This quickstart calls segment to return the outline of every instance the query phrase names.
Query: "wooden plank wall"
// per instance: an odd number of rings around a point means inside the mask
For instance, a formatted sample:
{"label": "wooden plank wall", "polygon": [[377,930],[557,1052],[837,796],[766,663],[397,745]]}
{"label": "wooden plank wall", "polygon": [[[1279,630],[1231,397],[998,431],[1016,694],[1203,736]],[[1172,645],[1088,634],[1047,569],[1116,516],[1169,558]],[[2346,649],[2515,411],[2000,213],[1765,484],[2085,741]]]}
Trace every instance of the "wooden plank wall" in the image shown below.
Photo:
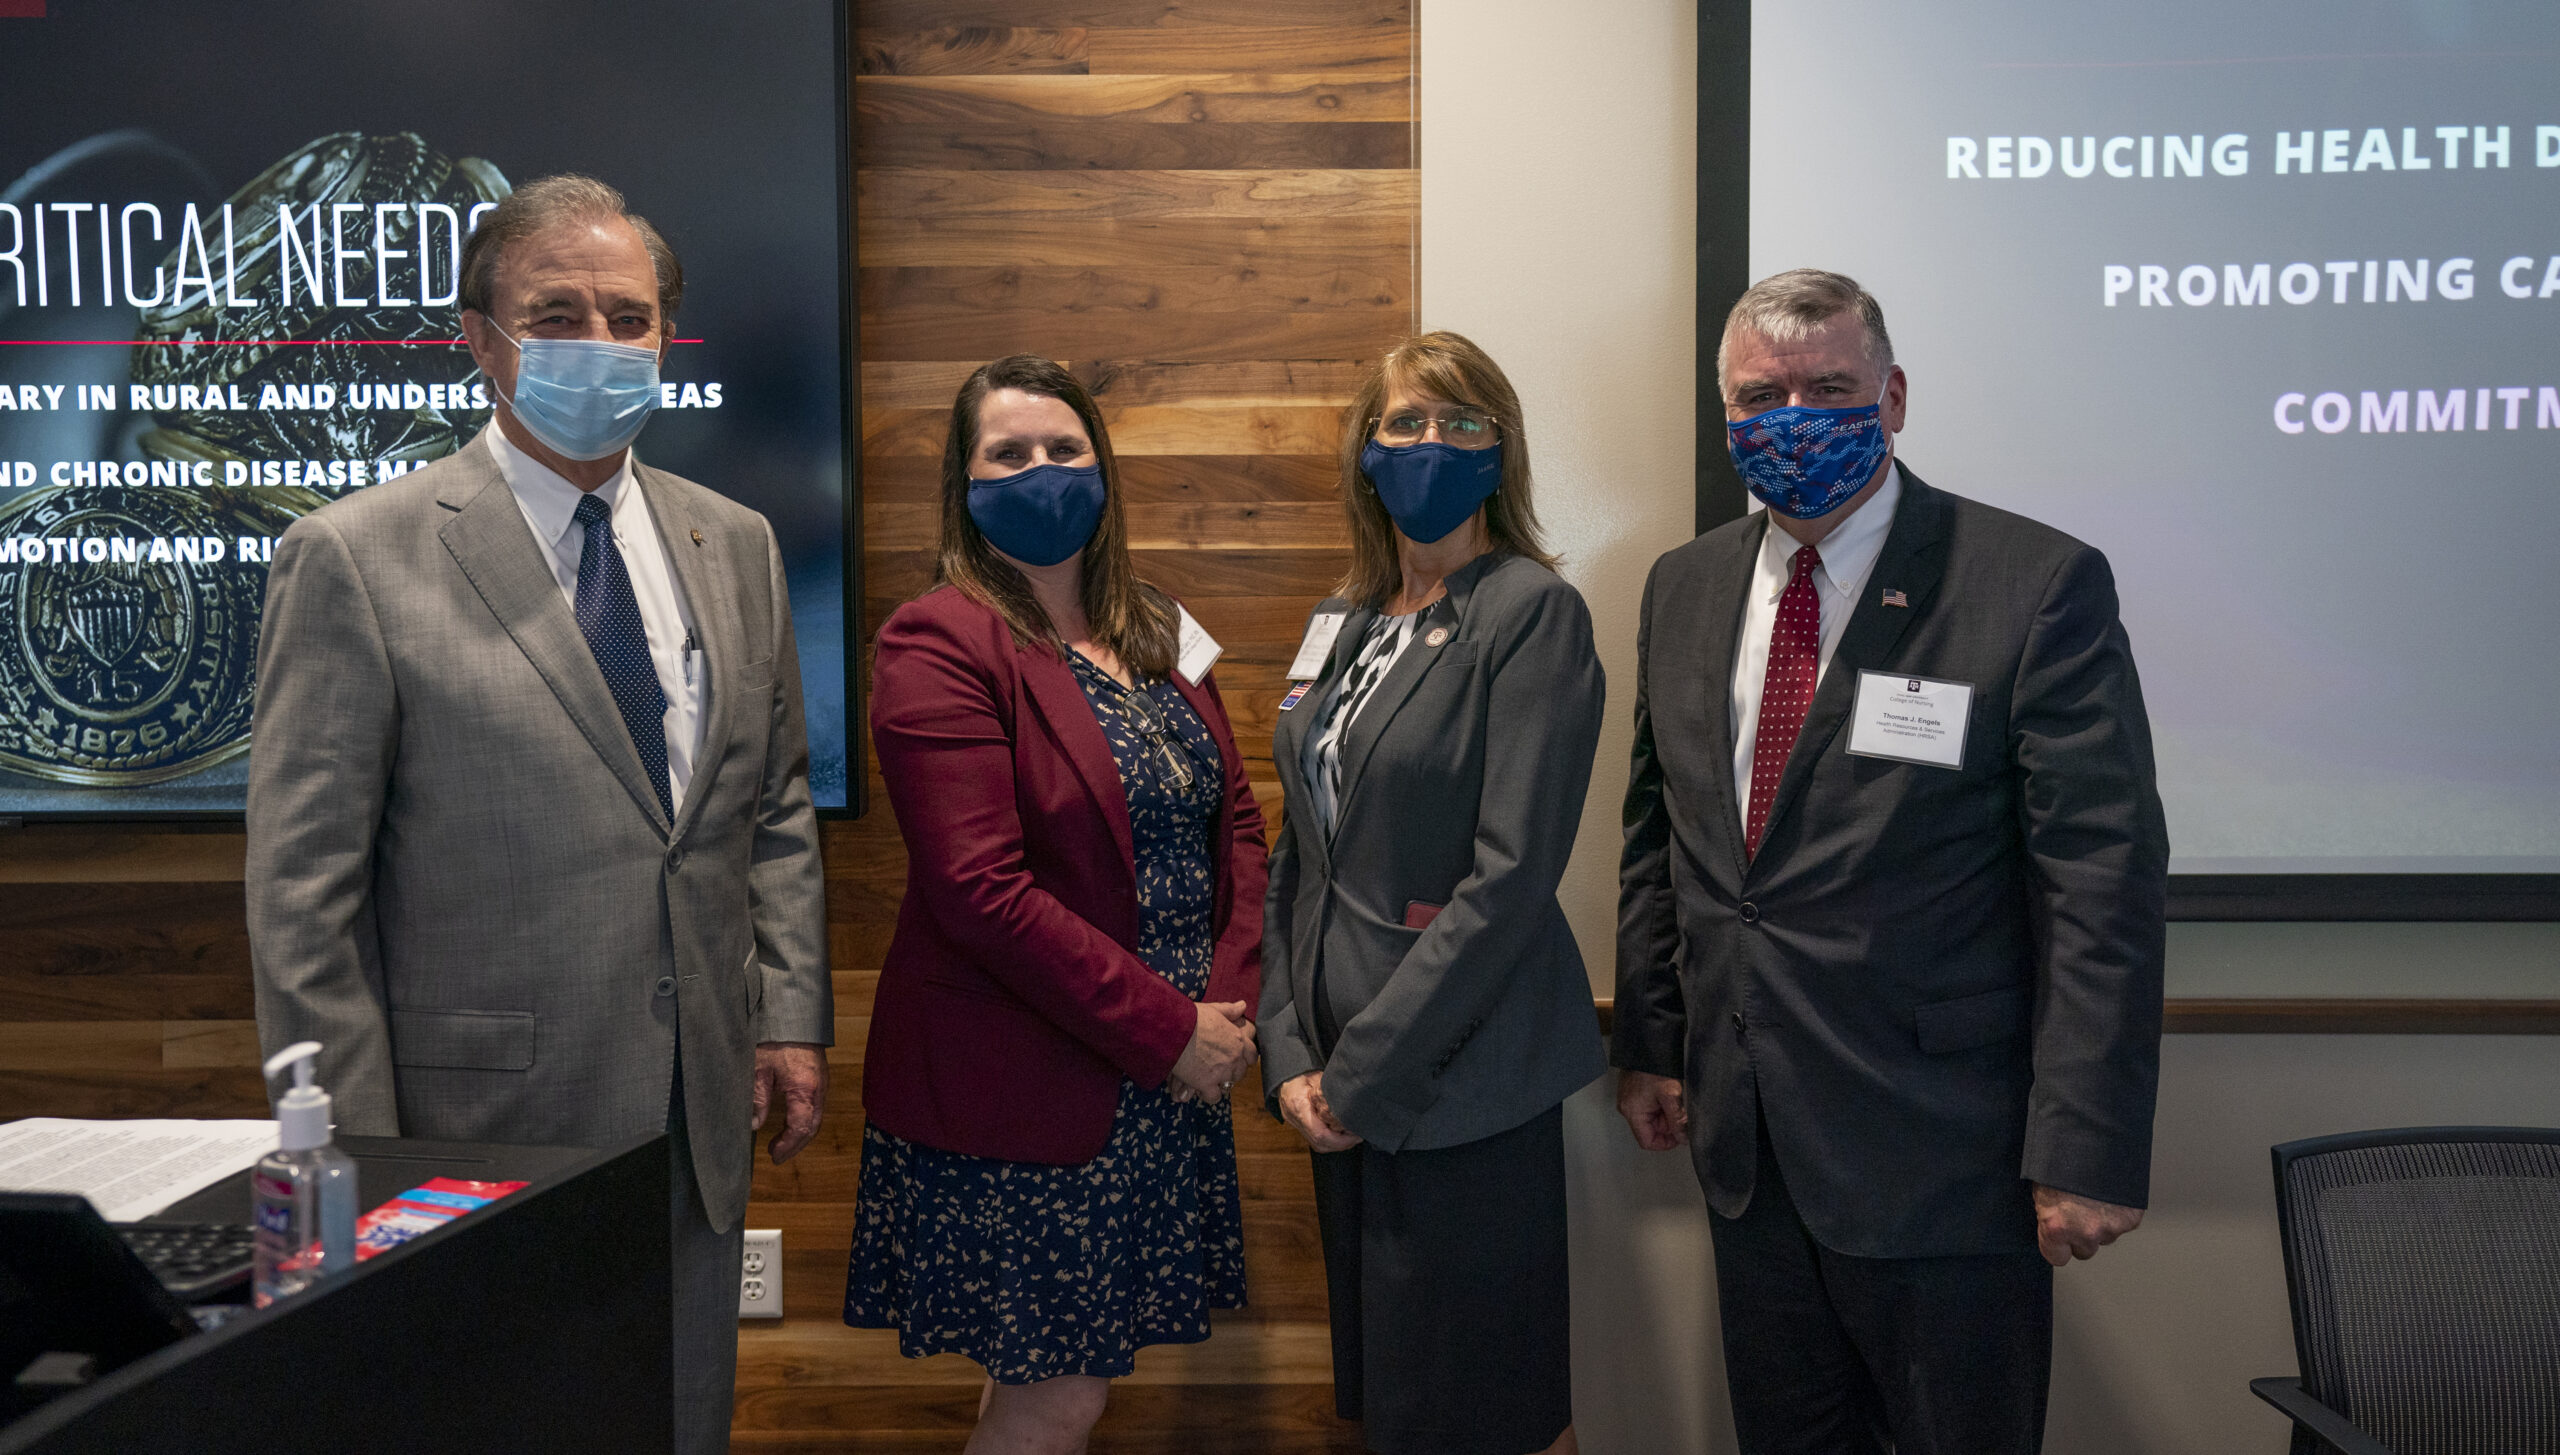
{"label": "wooden plank wall", "polygon": [[[1283,667],[1308,609],[1345,564],[1330,463],[1339,413],[1366,358],[1413,326],[1418,219],[1412,17],[1404,0],[886,0],[856,4],[855,100],[860,212],[867,621],[926,585],[937,465],[950,395],[975,365],[1007,351],[1041,351],[1077,367],[1109,412],[1143,572],[1180,596],[1227,649],[1218,671],[1268,811],[1278,807],[1266,756]],[[0,1116],[262,1115],[237,833],[38,828],[0,834]],[[742,1451],[958,1451],[979,1396],[975,1369],[955,1357],[910,1364],[887,1335],[846,1330],[838,1320],[860,1134],[859,1075],[869,998],[903,881],[903,854],[876,783],[874,815],[826,834],[840,1018],[828,1130],[794,1165],[760,1173],[752,1224],[785,1229],[787,1318],[745,1330],[736,1439]],[[1222,1320],[1208,1345],[1152,1351],[1118,1392],[1094,1448],[1111,1452],[1356,1450],[1356,1434],[1331,1418],[1322,1285],[1303,1149],[1256,1111],[1241,1118],[1253,1308]]]}
{"label": "wooden plank wall", "polygon": [[[989,357],[1036,351],[1072,365],[1107,411],[1142,573],[1178,595],[1226,649],[1217,671],[1267,812],[1279,805],[1266,753],[1287,660],[1310,608],[1346,564],[1332,465],[1340,413],[1366,361],[1413,327],[1418,226],[1412,15],[1403,0],[857,0],[853,91],[859,203],[866,619],[873,624],[928,584],[948,405],[959,382]],[[829,838],[840,1012],[836,1107],[827,1136],[789,1168],[760,1173],[756,1218],[786,1229],[788,1319],[743,1339],[736,1439],[741,1450],[958,1450],[980,1395],[976,1368],[955,1356],[904,1362],[890,1335],[846,1330],[837,1322],[857,1154],[856,1085],[868,998],[904,873],[895,826],[883,808]],[[1239,1111],[1252,1307],[1221,1319],[1207,1345],[1150,1350],[1114,1396],[1094,1448],[1114,1452],[1358,1450],[1355,1429],[1333,1419],[1321,1270],[1304,1148],[1247,1102]]]}

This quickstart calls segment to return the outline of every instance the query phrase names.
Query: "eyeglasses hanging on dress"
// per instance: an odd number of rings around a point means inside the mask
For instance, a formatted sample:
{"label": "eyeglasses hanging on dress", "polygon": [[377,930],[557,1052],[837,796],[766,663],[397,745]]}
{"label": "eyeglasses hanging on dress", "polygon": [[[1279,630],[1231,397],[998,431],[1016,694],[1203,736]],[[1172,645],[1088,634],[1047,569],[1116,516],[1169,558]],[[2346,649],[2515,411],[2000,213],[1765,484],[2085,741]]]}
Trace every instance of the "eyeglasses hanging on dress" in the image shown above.
{"label": "eyeglasses hanging on dress", "polygon": [[1187,793],[1194,785],[1195,775],[1190,762],[1191,752],[1150,694],[1141,689],[1123,689],[1116,700],[1131,728],[1151,744],[1160,778],[1177,794]]}
{"label": "eyeglasses hanging on dress", "polygon": [[1148,743],[1160,781],[1177,795],[1189,792],[1196,780],[1192,751],[1149,693],[1143,689],[1123,686],[1080,653],[1073,654],[1092,668],[1095,676],[1112,687],[1110,699],[1129,728]]}

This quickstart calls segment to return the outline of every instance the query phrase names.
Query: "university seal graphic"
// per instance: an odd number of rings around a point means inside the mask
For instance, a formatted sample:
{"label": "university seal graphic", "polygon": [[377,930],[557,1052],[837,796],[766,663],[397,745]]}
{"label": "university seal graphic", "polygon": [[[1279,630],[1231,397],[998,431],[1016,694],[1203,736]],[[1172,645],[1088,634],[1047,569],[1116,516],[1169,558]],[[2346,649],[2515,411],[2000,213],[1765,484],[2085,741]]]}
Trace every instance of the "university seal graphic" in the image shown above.
{"label": "university seal graphic", "polygon": [[[132,413],[117,460],[82,462],[28,490],[0,494],[0,768],[72,786],[138,786],[181,778],[248,750],[266,553],[294,520],[365,482],[451,453],[486,424],[487,409],[470,407],[473,366],[458,336],[452,269],[475,208],[508,195],[508,181],[484,160],[444,158],[417,136],[338,133],[304,145],[236,192],[202,242],[183,236],[163,262],[176,282],[162,303],[141,309],[129,382],[115,392]],[[416,259],[405,298],[374,272],[383,257]],[[351,216],[367,223],[361,248],[347,233]]]}

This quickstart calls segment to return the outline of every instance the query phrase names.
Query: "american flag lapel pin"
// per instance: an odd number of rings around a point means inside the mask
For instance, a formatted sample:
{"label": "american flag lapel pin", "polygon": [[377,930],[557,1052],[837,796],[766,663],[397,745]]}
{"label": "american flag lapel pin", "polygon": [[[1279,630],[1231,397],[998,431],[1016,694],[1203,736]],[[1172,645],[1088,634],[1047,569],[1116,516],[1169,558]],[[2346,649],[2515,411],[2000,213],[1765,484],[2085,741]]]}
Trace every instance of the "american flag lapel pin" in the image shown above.
{"label": "american flag lapel pin", "polygon": [[1905,592],[1893,589],[1886,589],[1882,591],[1881,604],[1888,607],[1907,608],[1909,604]]}

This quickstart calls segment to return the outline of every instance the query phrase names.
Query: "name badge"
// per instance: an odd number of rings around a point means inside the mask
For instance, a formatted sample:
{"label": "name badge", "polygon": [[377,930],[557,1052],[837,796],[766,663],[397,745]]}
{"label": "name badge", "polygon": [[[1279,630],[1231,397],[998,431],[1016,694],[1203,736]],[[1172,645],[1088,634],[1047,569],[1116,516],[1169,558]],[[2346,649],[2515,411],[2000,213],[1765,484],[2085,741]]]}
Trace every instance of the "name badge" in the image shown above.
{"label": "name badge", "polygon": [[1864,670],[1860,672],[1848,751],[1852,755],[1887,759],[1945,768],[1962,766],[1973,685]]}
{"label": "name badge", "polygon": [[1301,643],[1284,676],[1293,679],[1311,679],[1319,677],[1348,616],[1348,612],[1325,612],[1312,616]]}
{"label": "name badge", "polygon": [[1199,686],[1223,649],[1190,614],[1186,609],[1177,604],[1178,618],[1178,653],[1177,670],[1186,681],[1195,687]]}

